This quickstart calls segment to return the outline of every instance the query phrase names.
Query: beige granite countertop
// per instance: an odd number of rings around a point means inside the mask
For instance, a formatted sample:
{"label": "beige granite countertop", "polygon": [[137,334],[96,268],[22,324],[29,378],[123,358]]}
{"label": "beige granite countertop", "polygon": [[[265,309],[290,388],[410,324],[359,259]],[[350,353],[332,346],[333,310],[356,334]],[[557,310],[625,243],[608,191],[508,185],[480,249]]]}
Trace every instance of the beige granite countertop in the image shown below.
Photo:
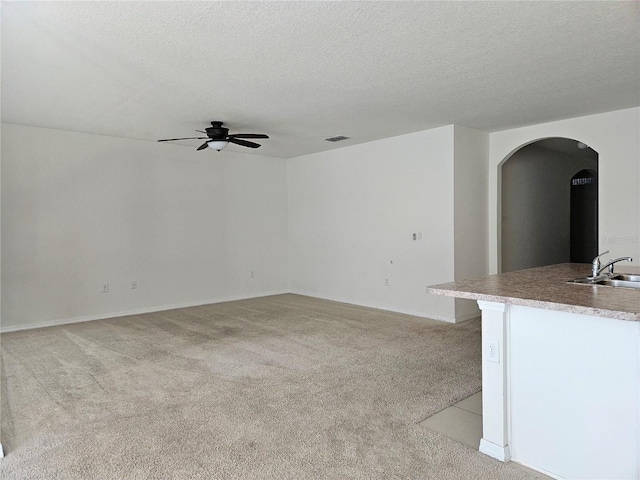
{"label": "beige granite countertop", "polygon": [[[426,287],[427,293],[439,295],[517,305],[633,321],[640,321],[640,289],[567,283],[569,280],[589,276],[591,264],[565,263],[475,278]],[[620,263],[616,265],[616,273],[625,273],[640,274],[640,267],[627,266]]]}

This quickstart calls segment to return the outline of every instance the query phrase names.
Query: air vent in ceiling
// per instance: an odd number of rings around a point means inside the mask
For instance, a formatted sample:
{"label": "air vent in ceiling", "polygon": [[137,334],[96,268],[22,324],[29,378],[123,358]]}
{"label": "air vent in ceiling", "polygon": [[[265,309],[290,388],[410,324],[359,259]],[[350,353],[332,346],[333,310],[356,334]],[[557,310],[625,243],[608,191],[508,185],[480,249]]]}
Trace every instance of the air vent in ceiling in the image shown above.
{"label": "air vent in ceiling", "polygon": [[324,139],[327,141],[332,142],[336,142],[346,140],[350,138],[345,136],[340,135],[338,136],[331,137]]}

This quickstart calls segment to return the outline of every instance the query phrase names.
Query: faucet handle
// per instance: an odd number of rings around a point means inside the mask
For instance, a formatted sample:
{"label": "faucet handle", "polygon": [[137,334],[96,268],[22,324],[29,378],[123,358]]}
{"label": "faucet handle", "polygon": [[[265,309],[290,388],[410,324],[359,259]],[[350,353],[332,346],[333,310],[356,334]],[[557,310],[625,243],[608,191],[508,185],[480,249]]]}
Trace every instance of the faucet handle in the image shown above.
{"label": "faucet handle", "polygon": [[600,257],[604,255],[609,253],[608,249],[607,251],[604,252],[596,256],[592,261],[592,274],[591,278],[595,278],[599,275],[600,265],[601,265],[600,261]]}
{"label": "faucet handle", "polygon": [[592,264],[595,265],[600,263],[600,257],[609,253],[609,250],[606,251],[598,255],[592,260]]}

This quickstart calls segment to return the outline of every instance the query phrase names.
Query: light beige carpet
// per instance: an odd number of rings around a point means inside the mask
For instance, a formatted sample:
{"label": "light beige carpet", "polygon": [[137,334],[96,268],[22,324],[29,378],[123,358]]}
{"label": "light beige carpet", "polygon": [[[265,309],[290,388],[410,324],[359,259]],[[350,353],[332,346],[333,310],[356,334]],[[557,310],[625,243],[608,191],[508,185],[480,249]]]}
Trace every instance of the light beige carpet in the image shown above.
{"label": "light beige carpet", "polygon": [[1,335],[2,401],[1,436],[7,455],[0,463],[0,476],[3,480],[22,479],[488,479],[537,478],[533,473],[513,464],[503,464],[417,424],[425,418],[480,390],[480,321],[451,325],[392,313],[294,295],[280,295]]}

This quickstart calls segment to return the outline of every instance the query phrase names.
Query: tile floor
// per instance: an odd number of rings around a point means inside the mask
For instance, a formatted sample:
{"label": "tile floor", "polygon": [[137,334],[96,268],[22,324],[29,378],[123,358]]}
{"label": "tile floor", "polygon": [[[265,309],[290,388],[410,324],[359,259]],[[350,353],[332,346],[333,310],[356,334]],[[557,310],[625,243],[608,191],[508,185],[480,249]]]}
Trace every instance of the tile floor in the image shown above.
{"label": "tile floor", "polygon": [[482,391],[469,397],[446,409],[422,421],[420,425],[449,437],[477,450],[478,450],[482,434]]}
{"label": "tile floor", "polygon": [[[482,433],[482,391],[471,396],[444,410],[418,423],[424,427],[442,434],[442,435],[460,442],[478,451]],[[517,467],[536,473],[540,479],[546,479],[553,480],[552,478],[521,465]]]}

